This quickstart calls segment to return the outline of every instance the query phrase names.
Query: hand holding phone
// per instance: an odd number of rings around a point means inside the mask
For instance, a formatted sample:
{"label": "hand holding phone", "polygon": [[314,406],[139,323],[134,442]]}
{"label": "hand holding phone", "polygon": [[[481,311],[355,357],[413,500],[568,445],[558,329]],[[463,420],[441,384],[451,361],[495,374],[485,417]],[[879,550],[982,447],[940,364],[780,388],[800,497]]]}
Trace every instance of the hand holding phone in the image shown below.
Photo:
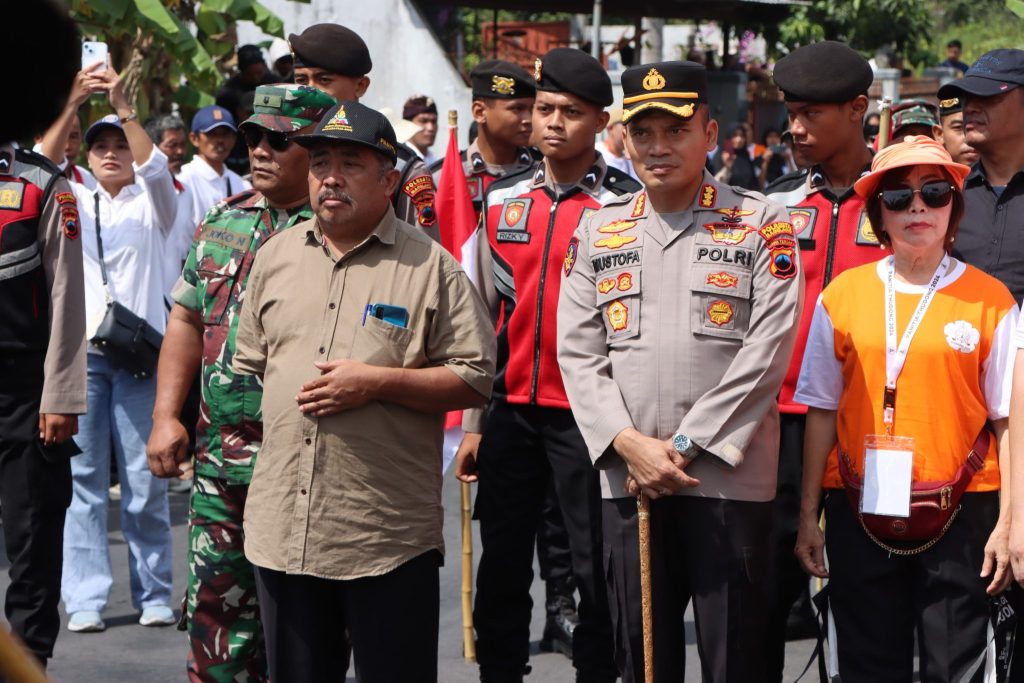
{"label": "hand holding phone", "polygon": [[106,63],[108,54],[108,46],[105,42],[87,41],[82,42],[81,67],[83,69],[99,62]]}

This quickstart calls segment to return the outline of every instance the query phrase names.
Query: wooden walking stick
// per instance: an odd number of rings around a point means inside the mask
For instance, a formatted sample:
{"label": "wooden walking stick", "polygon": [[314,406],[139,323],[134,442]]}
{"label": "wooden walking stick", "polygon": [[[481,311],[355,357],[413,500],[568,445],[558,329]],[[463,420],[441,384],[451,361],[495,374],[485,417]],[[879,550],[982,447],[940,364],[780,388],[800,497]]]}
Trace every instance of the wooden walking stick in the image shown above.
{"label": "wooden walking stick", "polygon": [[470,484],[462,481],[461,487],[462,521],[462,601],[464,648],[464,659],[469,662],[475,662],[476,658],[472,606],[473,581],[472,570],[473,562],[471,512],[470,493]]}
{"label": "wooden walking stick", "polygon": [[639,544],[643,639],[644,675],[645,683],[654,683],[654,672],[653,659],[654,655],[653,636],[653,610],[650,561],[650,501],[642,492],[637,496],[638,512]]}

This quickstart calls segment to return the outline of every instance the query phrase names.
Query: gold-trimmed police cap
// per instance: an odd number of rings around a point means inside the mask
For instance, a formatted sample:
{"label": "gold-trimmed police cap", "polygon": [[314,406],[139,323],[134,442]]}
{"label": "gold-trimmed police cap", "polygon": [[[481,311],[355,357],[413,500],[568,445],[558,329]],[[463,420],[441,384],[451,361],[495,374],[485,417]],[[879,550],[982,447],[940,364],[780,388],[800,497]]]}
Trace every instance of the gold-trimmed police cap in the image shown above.
{"label": "gold-trimmed police cap", "polygon": [[469,74],[473,98],[494,99],[505,99],[534,98],[536,94],[536,82],[526,70],[516,64],[503,60],[482,60]]}
{"label": "gold-trimmed police cap", "polygon": [[683,119],[688,119],[693,116],[699,104],[707,102],[707,71],[703,65],[688,61],[667,61],[636,66],[628,69],[620,76],[623,92],[623,109],[622,120],[624,124],[642,112],[654,109],[664,111]]}

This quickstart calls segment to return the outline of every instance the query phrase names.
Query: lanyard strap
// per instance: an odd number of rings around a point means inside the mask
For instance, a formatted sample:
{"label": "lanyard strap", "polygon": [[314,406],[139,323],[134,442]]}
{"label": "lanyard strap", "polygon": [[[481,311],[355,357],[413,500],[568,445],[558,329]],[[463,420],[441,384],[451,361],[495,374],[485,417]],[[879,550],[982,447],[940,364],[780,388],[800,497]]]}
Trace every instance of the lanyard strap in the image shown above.
{"label": "lanyard strap", "polygon": [[938,287],[938,283],[949,268],[950,260],[948,255],[944,255],[931,280],[926,291],[922,296],[906,329],[898,345],[896,339],[896,313],[894,279],[895,275],[895,259],[892,255],[888,259],[885,286],[886,347],[886,382],[883,406],[883,418],[887,431],[891,432],[894,419],[896,384],[905,364],[910,345]]}
{"label": "lanyard strap", "polygon": [[98,258],[107,306],[111,305],[114,301],[112,290],[108,282],[108,276],[105,264],[101,234],[100,201],[99,188],[94,192],[95,204],[95,224],[97,247]]}

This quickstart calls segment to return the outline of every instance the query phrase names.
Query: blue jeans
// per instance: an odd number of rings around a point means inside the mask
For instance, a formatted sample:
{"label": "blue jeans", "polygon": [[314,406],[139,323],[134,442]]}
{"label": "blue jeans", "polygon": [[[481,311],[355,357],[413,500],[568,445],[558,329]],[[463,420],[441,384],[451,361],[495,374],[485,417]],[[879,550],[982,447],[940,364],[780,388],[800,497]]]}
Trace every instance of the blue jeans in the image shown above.
{"label": "blue jeans", "polygon": [[170,604],[172,585],[172,543],[166,481],[153,476],[148,469],[145,447],[152,427],[152,414],[156,384],[155,378],[137,380],[125,371],[115,369],[104,356],[88,353],[88,413],[79,418],[79,434],[74,438],[83,453],[71,459],[73,494],[67,513],[64,534],[64,564],[61,593],[68,613],[103,610],[109,598],[112,580],[107,528],[111,452],[115,456],[121,485],[120,523],[129,553],[131,598],[134,609]]}

